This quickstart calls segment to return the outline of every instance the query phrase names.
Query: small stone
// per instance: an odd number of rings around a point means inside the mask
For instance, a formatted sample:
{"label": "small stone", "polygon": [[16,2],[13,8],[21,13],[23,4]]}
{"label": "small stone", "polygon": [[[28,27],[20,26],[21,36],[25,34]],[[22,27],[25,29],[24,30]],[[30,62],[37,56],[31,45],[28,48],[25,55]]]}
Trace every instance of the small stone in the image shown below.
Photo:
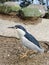
{"label": "small stone", "polygon": [[8,58],[10,56],[8,53]]}
{"label": "small stone", "polygon": [[49,53],[49,51],[46,52]]}

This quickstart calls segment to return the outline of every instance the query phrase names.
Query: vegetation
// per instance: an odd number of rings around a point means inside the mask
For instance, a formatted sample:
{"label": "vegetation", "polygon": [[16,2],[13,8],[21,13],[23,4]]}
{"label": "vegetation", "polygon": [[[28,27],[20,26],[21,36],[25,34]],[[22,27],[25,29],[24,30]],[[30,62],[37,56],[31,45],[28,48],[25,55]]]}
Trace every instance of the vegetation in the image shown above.
{"label": "vegetation", "polygon": [[5,7],[4,5],[0,5],[0,13],[9,13],[10,11],[10,7],[7,8],[7,6]]}
{"label": "vegetation", "polygon": [[1,3],[8,1],[12,1],[10,0],[0,0]]}
{"label": "vegetation", "polygon": [[17,12],[20,8],[20,6],[19,5],[13,6],[7,6],[3,4],[0,4],[0,13],[4,13],[7,14],[14,11]]}
{"label": "vegetation", "polygon": [[[1,3],[8,1],[20,1],[18,0],[0,0]],[[30,1],[28,0],[21,0],[24,1]],[[33,0],[32,1],[33,3]]]}

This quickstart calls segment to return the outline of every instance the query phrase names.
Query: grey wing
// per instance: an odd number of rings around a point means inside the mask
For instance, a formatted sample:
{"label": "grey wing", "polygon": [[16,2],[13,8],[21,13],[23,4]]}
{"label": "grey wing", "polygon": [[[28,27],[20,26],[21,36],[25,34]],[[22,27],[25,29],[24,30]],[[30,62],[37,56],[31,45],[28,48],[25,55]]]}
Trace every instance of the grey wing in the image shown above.
{"label": "grey wing", "polygon": [[30,34],[28,33],[26,33],[25,36],[27,39],[36,45],[40,48],[41,48],[38,41]]}

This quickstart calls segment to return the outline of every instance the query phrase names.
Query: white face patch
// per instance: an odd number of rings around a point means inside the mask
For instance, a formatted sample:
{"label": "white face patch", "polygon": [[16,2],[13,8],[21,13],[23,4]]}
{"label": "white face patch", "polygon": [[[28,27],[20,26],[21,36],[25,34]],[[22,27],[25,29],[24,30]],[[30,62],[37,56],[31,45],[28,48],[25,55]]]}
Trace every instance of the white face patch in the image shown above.
{"label": "white face patch", "polygon": [[18,28],[17,27],[17,32],[20,38],[21,37],[25,35],[25,32],[22,30]]}

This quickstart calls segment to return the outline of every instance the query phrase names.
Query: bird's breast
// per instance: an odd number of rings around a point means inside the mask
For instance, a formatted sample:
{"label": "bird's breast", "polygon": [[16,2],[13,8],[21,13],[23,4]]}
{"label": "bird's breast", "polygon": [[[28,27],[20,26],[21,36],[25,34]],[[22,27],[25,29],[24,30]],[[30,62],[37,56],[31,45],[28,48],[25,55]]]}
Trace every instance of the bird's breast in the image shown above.
{"label": "bird's breast", "polygon": [[27,39],[28,38],[22,37],[21,40],[23,45],[30,49],[35,50],[40,50],[40,48],[36,45]]}
{"label": "bird's breast", "polygon": [[21,39],[23,45],[31,49],[34,48],[35,48],[36,44],[35,46],[34,43],[30,42],[27,38],[23,37]]}
{"label": "bird's breast", "polygon": [[28,43],[28,40],[24,37],[21,38],[22,44],[24,44],[24,45]]}

